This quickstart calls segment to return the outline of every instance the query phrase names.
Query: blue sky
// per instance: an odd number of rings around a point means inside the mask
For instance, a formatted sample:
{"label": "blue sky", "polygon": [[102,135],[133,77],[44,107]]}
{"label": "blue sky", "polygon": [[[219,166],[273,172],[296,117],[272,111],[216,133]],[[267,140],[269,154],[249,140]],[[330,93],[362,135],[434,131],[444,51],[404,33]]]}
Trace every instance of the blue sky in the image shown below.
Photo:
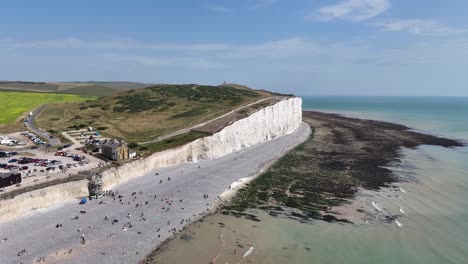
{"label": "blue sky", "polygon": [[229,1],[221,0],[121,1],[115,0],[89,1],[85,0],[75,1],[6,1],[0,0],[0,80],[57,81],[135,81],[159,83],[193,83],[218,84],[225,80],[254,87],[303,95],[443,95],[468,96],[468,0],[245,0]]}

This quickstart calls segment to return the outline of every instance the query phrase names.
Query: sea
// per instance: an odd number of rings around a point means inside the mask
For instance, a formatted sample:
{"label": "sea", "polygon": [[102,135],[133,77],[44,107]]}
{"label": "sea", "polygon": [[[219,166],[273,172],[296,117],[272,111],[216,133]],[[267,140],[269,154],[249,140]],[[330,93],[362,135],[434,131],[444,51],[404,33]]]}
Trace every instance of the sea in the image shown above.
{"label": "sea", "polygon": [[[295,263],[300,264],[323,263],[384,263],[429,264],[468,263],[468,147],[448,148],[432,146],[421,146],[415,149],[402,149],[402,162],[390,168],[404,180],[393,188],[386,188],[379,191],[361,191],[355,201],[369,214],[366,218],[353,224],[328,223],[321,221],[303,223],[283,217],[273,217],[261,211],[250,211],[262,221],[258,222],[219,214],[210,215],[202,222],[194,224],[163,247],[156,263]],[[347,116],[386,121],[403,124],[417,131],[460,140],[468,143],[468,97],[303,97],[303,109],[341,114]],[[384,221],[386,215],[397,216],[396,221]]]}

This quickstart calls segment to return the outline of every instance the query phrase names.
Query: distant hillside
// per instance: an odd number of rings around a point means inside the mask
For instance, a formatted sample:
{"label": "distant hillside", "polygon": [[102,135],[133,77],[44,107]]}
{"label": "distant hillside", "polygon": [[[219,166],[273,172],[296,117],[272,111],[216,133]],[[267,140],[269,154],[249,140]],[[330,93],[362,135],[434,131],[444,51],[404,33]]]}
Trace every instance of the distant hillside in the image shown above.
{"label": "distant hillside", "polygon": [[81,95],[105,96],[112,95],[112,94],[133,89],[146,87],[152,84],[137,83],[135,82],[92,82],[94,81],[86,82],[34,82],[12,81],[0,81],[0,89],[4,89],[20,91],[46,92],[76,94]]}
{"label": "distant hillside", "polygon": [[[152,140],[158,137],[211,119],[228,112],[237,107],[272,96],[271,92],[253,90],[248,88],[237,88],[230,86],[213,86],[190,84],[186,85],[156,85],[145,88],[134,89],[100,98],[94,101],[70,104],[50,104],[37,119],[39,126],[55,130],[66,130],[81,126],[93,126],[105,134],[132,142],[140,142]],[[93,89],[88,87],[80,89]]]}
{"label": "distant hillside", "polygon": [[105,96],[107,96],[121,92],[122,92],[122,89],[108,87],[106,86],[88,85],[90,86],[81,86],[75,87],[61,91],[57,92],[60,93],[70,94],[85,95],[91,95],[100,97]]}
{"label": "distant hillside", "polygon": [[85,82],[70,82],[68,83],[75,84],[80,84],[89,85],[100,86],[124,90],[134,89],[147,87],[152,85],[153,84],[134,82],[103,82],[91,81],[87,81]]}

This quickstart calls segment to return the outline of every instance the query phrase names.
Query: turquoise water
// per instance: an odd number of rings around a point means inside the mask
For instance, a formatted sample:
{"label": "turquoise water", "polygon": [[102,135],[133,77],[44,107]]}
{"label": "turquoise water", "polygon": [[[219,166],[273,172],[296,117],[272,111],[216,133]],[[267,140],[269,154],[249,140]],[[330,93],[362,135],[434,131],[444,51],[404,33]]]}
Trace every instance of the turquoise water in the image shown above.
{"label": "turquoise water", "polygon": [[[191,227],[188,232],[195,236],[191,244],[177,238],[169,244],[168,249],[164,250],[158,263],[208,263],[212,256],[217,256],[216,263],[268,263],[323,264],[348,263],[355,264],[368,263],[391,264],[395,263],[412,264],[468,264],[468,148],[445,148],[433,146],[422,146],[416,149],[402,149],[403,162],[394,166],[393,170],[409,181],[396,184],[396,188],[383,189],[377,192],[362,190],[351,207],[350,212],[358,208],[364,209],[367,213],[366,217],[357,222],[353,215],[354,224],[327,223],[320,220],[305,224],[286,218],[277,218],[260,211],[253,211],[262,221],[257,223],[240,218],[218,214],[208,217],[206,222]],[[468,98],[398,97],[303,97],[303,109],[338,113],[350,116],[402,123],[414,129],[447,137],[458,138],[468,142]],[[254,253],[247,258],[241,257],[251,245],[255,247]],[[387,222],[380,220],[389,215],[397,216],[397,222]],[[215,223],[225,223],[219,226]]]}
{"label": "turquoise water", "polygon": [[417,129],[429,132],[433,134],[449,136],[459,138],[468,139],[468,97],[326,97],[324,96],[316,97],[304,96],[303,99],[303,110],[315,110],[345,114],[351,116],[384,120],[404,124]]}
{"label": "turquoise water", "polygon": [[[359,199],[372,210],[368,203],[375,202],[384,209],[383,212],[373,211],[377,214],[398,214],[401,207],[405,212],[398,219],[402,226],[384,224],[378,221],[372,221],[367,225],[338,227],[325,224],[321,230],[314,230],[329,237],[329,243],[319,243],[321,249],[326,249],[329,244],[341,245],[344,250],[338,250],[334,256],[314,255],[322,261],[316,263],[468,263],[468,148],[445,149],[440,147],[423,146],[415,150],[404,150],[403,164],[394,170],[413,173],[416,182],[400,184],[404,191],[384,190],[379,193],[367,193]],[[303,106],[304,110],[315,110],[339,113],[351,116],[375,119],[401,123],[418,130],[447,137],[458,138],[468,142],[468,98],[438,97],[303,97]]]}

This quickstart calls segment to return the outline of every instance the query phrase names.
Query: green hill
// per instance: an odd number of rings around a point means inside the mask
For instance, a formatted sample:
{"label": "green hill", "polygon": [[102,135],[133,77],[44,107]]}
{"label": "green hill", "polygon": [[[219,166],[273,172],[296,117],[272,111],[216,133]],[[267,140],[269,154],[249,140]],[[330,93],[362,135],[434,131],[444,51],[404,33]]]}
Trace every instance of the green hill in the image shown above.
{"label": "green hill", "polygon": [[149,141],[161,136],[211,119],[228,112],[238,107],[273,95],[269,92],[228,86],[213,86],[189,84],[187,85],[156,85],[145,88],[135,89],[100,98],[98,100],[71,104],[50,104],[37,119],[39,126],[55,130],[66,130],[81,126],[93,126],[105,134],[131,142],[138,142]]}

